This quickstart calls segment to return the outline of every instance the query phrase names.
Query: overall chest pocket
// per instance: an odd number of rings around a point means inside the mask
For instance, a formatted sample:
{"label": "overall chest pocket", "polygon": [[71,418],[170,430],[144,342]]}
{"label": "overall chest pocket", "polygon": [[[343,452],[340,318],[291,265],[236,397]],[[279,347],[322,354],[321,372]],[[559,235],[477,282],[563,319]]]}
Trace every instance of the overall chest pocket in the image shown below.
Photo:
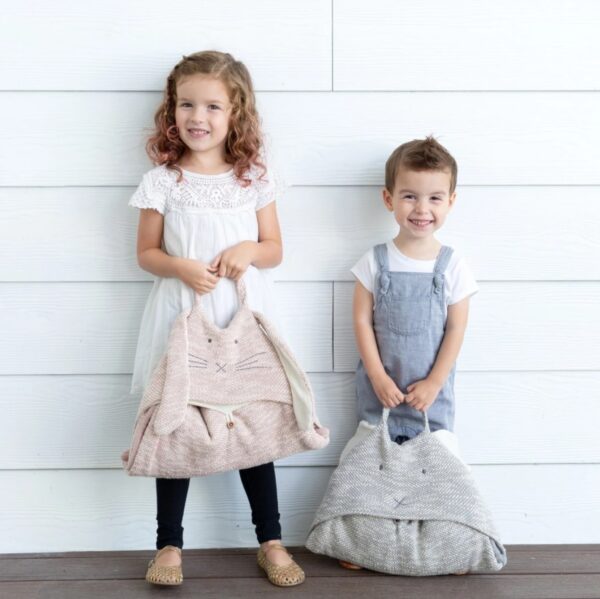
{"label": "overall chest pocket", "polygon": [[417,335],[426,331],[430,328],[433,294],[431,289],[422,293],[406,295],[402,294],[387,294],[383,299],[383,306],[386,313],[387,311],[387,324],[390,330],[397,334],[406,336]]}

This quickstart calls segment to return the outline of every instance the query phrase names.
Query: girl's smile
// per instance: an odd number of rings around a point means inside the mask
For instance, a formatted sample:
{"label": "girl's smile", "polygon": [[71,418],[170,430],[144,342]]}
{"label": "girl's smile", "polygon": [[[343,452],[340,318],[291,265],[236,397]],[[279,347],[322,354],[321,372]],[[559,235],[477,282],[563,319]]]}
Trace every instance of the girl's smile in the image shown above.
{"label": "girl's smile", "polygon": [[200,139],[205,137],[209,135],[209,131],[205,129],[201,128],[190,128],[186,131],[188,131],[189,135],[195,139]]}

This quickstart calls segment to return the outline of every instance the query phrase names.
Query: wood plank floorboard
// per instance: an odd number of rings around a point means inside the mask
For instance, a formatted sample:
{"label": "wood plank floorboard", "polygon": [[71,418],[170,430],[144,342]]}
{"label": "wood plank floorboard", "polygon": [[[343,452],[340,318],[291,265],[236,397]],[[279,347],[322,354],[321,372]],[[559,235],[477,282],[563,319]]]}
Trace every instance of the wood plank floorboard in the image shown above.
{"label": "wood plank floorboard", "polygon": [[183,586],[176,588],[155,588],[140,580],[12,582],[0,584],[0,598],[5,599],[96,599],[114,597],[121,599],[132,599],[169,596],[184,598],[244,599],[248,597],[267,597],[272,596],[315,599],[336,598],[362,599],[385,596],[398,597],[415,597],[429,599],[599,599],[600,575],[526,575],[512,576],[488,575],[484,576],[462,577],[408,578],[379,576],[352,580],[346,577],[309,578],[300,586],[282,590],[259,578],[241,578],[225,579],[211,578],[186,580]]}
{"label": "wood plank floorboard", "polygon": [[367,599],[382,596],[431,598],[484,599],[600,599],[600,545],[522,545],[508,547],[508,565],[499,573],[462,576],[419,577],[394,577],[365,570],[349,571],[340,568],[335,560],[313,554],[302,548],[289,548],[307,573],[307,582],[295,588],[279,589],[269,584],[263,573],[256,565],[254,549],[184,549],[184,583],[181,587],[163,588],[147,584],[143,578],[147,564],[155,551],[79,552],[0,555],[0,599],[90,599],[114,597],[129,599],[141,597],[167,597],[213,597],[221,599],[269,596],[284,593],[286,597]]}

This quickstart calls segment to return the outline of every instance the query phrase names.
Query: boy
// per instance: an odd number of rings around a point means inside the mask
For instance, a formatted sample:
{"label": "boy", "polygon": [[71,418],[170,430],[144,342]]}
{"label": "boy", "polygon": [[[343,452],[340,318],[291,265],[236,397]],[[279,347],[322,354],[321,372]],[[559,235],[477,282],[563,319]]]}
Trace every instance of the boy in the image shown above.
{"label": "boy", "polygon": [[353,306],[353,322],[360,358],[356,378],[359,419],[378,424],[384,406],[391,409],[388,422],[391,438],[399,444],[415,436],[423,430],[422,411],[427,411],[431,430],[445,429],[452,431],[454,422],[454,379],[456,359],[462,344],[467,321],[470,296],[478,291],[477,283],[463,258],[437,240],[434,235],[443,225],[456,200],[457,164],[447,150],[432,137],[403,143],[391,154],[386,164],[383,202],[400,227],[395,239],[370,249],[351,270],[356,278]]}

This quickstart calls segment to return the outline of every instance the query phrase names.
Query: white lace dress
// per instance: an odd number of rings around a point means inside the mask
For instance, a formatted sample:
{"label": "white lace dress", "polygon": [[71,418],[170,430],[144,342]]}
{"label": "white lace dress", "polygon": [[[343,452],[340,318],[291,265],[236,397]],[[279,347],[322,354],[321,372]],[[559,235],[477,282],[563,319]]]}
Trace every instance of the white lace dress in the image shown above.
{"label": "white lace dress", "polygon": [[[256,212],[278,197],[283,188],[271,172],[261,181],[253,171],[250,176],[252,183],[247,187],[241,187],[232,171],[216,175],[203,175],[183,170],[184,179],[178,184],[176,172],[160,166],[147,172],[129,202],[130,207],[154,209],[164,215],[163,248],[168,255],[196,259],[209,264],[218,253],[244,240],[258,241],[258,227]],[[165,351],[171,326],[178,314],[192,307],[195,292],[178,279],[156,277],[143,313],[138,340],[130,393],[142,392],[155,366]],[[281,331],[274,299],[270,271],[250,266],[244,276],[249,307],[262,313]],[[238,304],[234,281],[222,278],[211,293],[201,296],[201,307],[219,328],[226,327],[237,310]]]}

